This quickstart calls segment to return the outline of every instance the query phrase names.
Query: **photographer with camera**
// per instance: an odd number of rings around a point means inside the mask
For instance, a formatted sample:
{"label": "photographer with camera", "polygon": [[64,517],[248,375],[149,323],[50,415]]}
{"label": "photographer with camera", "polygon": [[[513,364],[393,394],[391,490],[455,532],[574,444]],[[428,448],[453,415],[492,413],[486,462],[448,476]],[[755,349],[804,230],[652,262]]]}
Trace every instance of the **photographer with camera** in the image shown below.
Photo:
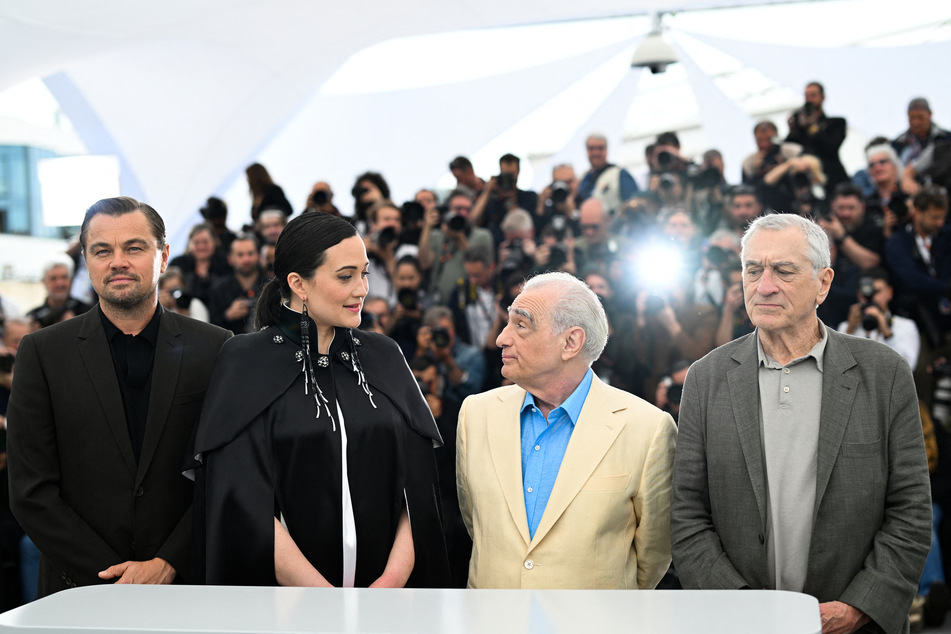
{"label": "photographer with camera", "polygon": [[464,192],[473,199],[479,196],[485,186],[485,181],[476,175],[471,161],[466,156],[456,156],[449,164],[449,168],[451,173],[456,179],[455,189]]}
{"label": "photographer with camera", "polygon": [[882,231],[887,240],[897,227],[905,224],[908,220],[907,194],[902,190],[900,181],[901,163],[894,149],[885,143],[867,147],[866,154],[868,162],[868,174],[875,191],[867,199],[867,207],[882,217]]}
{"label": "photographer with camera", "polygon": [[540,234],[554,217],[560,216],[568,220],[572,225],[573,231],[577,233],[577,205],[576,200],[578,189],[578,182],[573,167],[567,163],[555,165],[552,171],[552,182],[540,193],[534,219],[535,229]]}
{"label": "photographer with camera", "polygon": [[43,270],[42,282],[48,293],[43,304],[29,311],[25,316],[41,327],[45,327],[84,313],[90,309],[88,305],[70,295],[74,266],[73,261],[64,256],[46,264]]}
{"label": "photographer with camera", "polygon": [[395,275],[397,261],[404,256],[417,256],[418,246],[403,242],[402,211],[388,199],[374,204],[367,212],[368,232],[363,239],[369,261],[368,269],[370,284],[374,294],[384,298],[391,307],[395,307],[397,299],[393,279]]}
{"label": "photographer with camera", "polygon": [[722,153],[716,149],[709,149],[703,153],[701,165],[689,163],[686,170],[687,186],[684,197],[691,217],[701,235],[709,235],[717,226],[721,217],[728,186],[725,179]]}
{"label": "photographer with camera", "polygon": [[215,197],[209,197],[204,206],[200,209],[200,213],[205,222],[212,227],[215,238],[218,245],[218,250],[222,258],[226,257],[232,242],[236,234],[227,227],[228,208],[225,202],[219,198]]}
{"label": "photographer with camera", "polygon": [[624,203],[639,191],[636,181],[627,170],[609,162],[607,158],[607,139],[603,134],[593,133],[586,140],[586,149],[590,167],[583,177],[578,188],[577,201],[578,205],[591,198],[599,200],[608,214],[614,216]]}
{"label": "photographer with camera", "polygon": [[595,267],[605,271],[609,271],[613,262],[621,258],[627,247],[627,241],[624,236],[614,235],[609,231],[611,219],[598,198],[590,198],[581,204],[579,215],[579,223],[582,235],[575,244],[579,258],[575,266],[585,269]]}
{"label": "photographer with camera", "polygon": [[183,271],[179,267],[168,266],[165,272],[160,276],[158,285],[159,301],[164,309],[208,323],[209,319],[209,311],[203,302],[189,293],[187,288]]}
{"label": "photographer with camera", "polygon": [[263,210],[259,215],[254,227],[254,231],[258,238],[261,244],[266,244],[275,245],[280,235],[287,223],[287,216],[282,210],[274,208]]}
{"label": "photographer with camera", "polygon": [[775,189],[774,194],[788,206],[773,210],[783,213],[792,213],[805,217],[818,217],[827,214],[825,191],[822,186],[828,183],[820,161],[816,156],[806,154],[785,161],[774,168],[764,176],[764,184]]}
{"label": "photographer with camera", "polygon": [[329,184],[323,181],[319,181],[314,184],[310,193],[303,213],[312,212],[318,212],[329,213],[339,217],[343,214],[333,204],[333,192]]}
{"label": "photographer with camera", "polygon": [[566,217],[559,214],[553,217],[541,232],[540,241],[537,245],[534,255],[534,264],[533,273],[541,273],[549,271],[560,271],[569,273],[573,275],[577,273],[575,239],[571,224]]}
{"label": "photographer with camera", "polygon": [[848,334],[875,340],[885,344],[900,354],[912,368],[916,367],[920,349],[920,337],[918,328],[913,320],[891,313],[889,305],[893,297],[893,288],[890,283],[887,271],[882,266],[862,270],[857,292],[858,301],[849,308],[848,319],[839,324],[837,330]]}
{"label": "photographer with camera", "polygon": [[260,258],[257,239],[252,233],[238,235],[232,243],[228,258],[228,262],[235,272],[217,282],[210,292],[209,306],[210,320],[212,324],[230,330],[235,334],[254,332],[253,323],[257,301],[264,284],[264,276],[259,264]]}
{"label": "photographer with camera", "polygon": [[374,204],[390,199],[390,188],[381,173],[368,171],[358,176],[352,189],[351,194],[354,200],[354,223],[361,235],[366,233],[367,225],[367,212]]}
{"label": "photographer with camera", "polygon": [[885,256],[895,289],[894,309],[896,313],[913,318],[922,334],[922,346],[915,375],[919,399],[930,406],[933,398],[934,377],[925,370],[951,343],[949,336],[951,332],[951,227],[946,224],[948,209],[948,197],[945,189],[932,186],[919,191],[911,202],[911,223],[902,230],[895,232],[885,245]]}
{"label": "photographer with camera", "polygon": [[500,173],[491,178],[476,200],[471,215],[471,221],[474,225],[487,228],[491,233],[497,245],[504,239],[501,224],[502,220],[511,209],[535,210],[538,206],[538,196],[534,191],[518,189],[517,183],[520,171],[520,159],[512,154],[506,154],[499,158]]}
{"label": "photographer with camera", "polygon": [[463,254],[469,246],[485,246],[494,252],[494,242],[491,233],[486,229],[479,227],[473,227],[469,219],[472,212],[473,201],[464,191],[454,190],[447,198],[445,214],[437,206],[426,211],[419,242],[419,262],[422,270],[429,273],[430,293],[435,303],[445,303],[460,279],[464,279]]}
{"label": "photographer with camera", "polygon": [[827,195],[831,194],[837,184],[850,181],[839,157],[839,150],[845,138],[847,130],[846,119],[839,117],[827,117],[823,109],[824,96],[824,87],[819,82],[810,82],[805,89],[805,104],[788,118],[789,130],[786,142],[798,144],[803,148],[803,152],[819,159],[822,170],[827,179],[825,184]]}
{"label": "photographer with camera", "polygon": [[444,306],[433,306],[424,314],[424,324],[417,334],[416,357],[429,357],[437,363],[440,375],[443,380],[443,390],[440,396],[457,408],[467,396],[481,392],[485,378],[485,360],[482,350],[457,340],[451,309]]}
{"label": "photographer with camera", "polygon": [[761,200],[766,208],[781,210],[788,209],[791,202],[774,186],[767,185],[764,181],[765,175],[782,163],[798,156],[802,153],[802,147],[795,143],[777,143],[778,131],[775,124],[768,120],[762,120],[755,125],[753,132],[757,151],[746,157],[742,164],[742,183],[756,188]]}
{"label": "photographer with camera", "polygon": [[517,273],[525,277],[529,276],[535,264],[534,258],[537,251],[537,246],[534,240],[534,225],[531,215],[524,209],[512,209],[506,215],[501,224],[503,239],[498,246],[498,264],[497,269],[501,277],[508,277],[513,274]]}
{"label": "photographer with camera", "polygon": [[835,189],[831,204],[831,213],[827,216],[820,216],[817,221],[836,248],[832,251],[832,266],[834,273],[827,298],[818,309],[818,317],[830,327],[834,327],[847,318],[850,307],[853,303],[859,280],[861,270],[877,266],[881,263],[884,250],[884,239],[881,215],[871,215],[867,213],[861,189],[850,183],[842,183]]}
{"label": "photographer with camera", "polygon": [[463,259],[466,278],[460,281],[449,297],[448,306],[452,312],[457,335],[459,340],[480,349],[484,349],[495,311],[495,304],[500,282],[495,277],[495,261],[492,252],[481,246],[469,247],[464,253]]}

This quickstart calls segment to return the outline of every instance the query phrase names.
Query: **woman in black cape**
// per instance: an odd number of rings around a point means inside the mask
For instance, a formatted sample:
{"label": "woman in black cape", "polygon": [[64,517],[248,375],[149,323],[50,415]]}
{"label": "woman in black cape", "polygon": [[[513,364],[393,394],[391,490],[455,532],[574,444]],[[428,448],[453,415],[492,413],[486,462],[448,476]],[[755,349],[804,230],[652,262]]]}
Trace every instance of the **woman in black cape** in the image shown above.
{"label": "woman in black cape", "polygon": [[203,409],[194,449],[200,462],[196,506],[198,534],[203,534],[206,583],[222,585],[273,585],[365,587],[448,587],[449,575],[441,524],[433,447],[442,444],[434,420],[397,345],[385,336],[356,330],[368,285],[364,243],[348,222],[325,213],[301,215],[287,224],[275,248],[274,279],[262,292],[257,309],[257,332],[232,338],[221,351]]}

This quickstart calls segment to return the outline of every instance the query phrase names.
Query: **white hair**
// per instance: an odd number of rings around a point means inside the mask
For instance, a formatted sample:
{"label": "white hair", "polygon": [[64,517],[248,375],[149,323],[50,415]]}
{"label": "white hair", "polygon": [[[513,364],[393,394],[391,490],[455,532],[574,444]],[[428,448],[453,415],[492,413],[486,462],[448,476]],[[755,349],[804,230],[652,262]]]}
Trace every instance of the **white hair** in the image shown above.
{"label": "white hair", "polygon": [[42,278],[45,278],[49,272],[58,267],[64,267],[67,269],[69,277],[72,277],[74,272],[74,264],[73,260],[64,255],[64,256],[55,258],[47,262],[42,269]]}
{"label": "white hair", "polygon": [[551,308],[552,330],[556,333],[561,333],[573,327],[581,327],[585,333],[585,341],[580,353],[582,358],[589,366],[600,357],[607,343],[609,327],[606,315],[600,300],[587,284],[570,274],[563,272],[548,272],[530,278],[523,287],[523,291],[557,286],[557,302]]}
{"label": "white hair", "polygon": [[880,144],[869,147],[866,151],[866,157],[868,162],[871,163],[872,157],[881,154],[885,154],[888,161],[893,164],[900,176],[902,169],[902,164],[897,154],[892,146],[888,144]]}
{"label": "white hair", "polygon": [[807,240],[807,251],[805,255],[812,265],[814,278],[821,269],[831,267],[831,258],[829,238],[825,231],[813,221],[794,214],[775,213],[759,217],[752,221],[743,236],[741,242],[741,261],[746,267],[746,252],[749,241],[756,232],[762,230],[783,230],[791,228],[799,229]]}

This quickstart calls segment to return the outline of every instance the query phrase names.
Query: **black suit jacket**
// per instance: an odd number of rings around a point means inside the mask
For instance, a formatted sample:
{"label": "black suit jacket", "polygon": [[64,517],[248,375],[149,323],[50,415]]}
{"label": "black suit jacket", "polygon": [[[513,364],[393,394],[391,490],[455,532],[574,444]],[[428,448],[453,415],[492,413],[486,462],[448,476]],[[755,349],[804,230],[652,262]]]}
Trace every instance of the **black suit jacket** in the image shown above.
{"label": "black suit jacket", "polygon": [[41,597],[66,588],[101,583],[97,573],[117,563],[162,557],[174,567],[180,579],[186,574],[191,534],[191,484],[181,473],[181,466],[192,439],[218,351],[230,332],[166,311],[162,313],[157,341],[145,435],[140,461],[136,463],[126,422],[117,376],[98,309],[27,336],[21,341],[8,413],[8,459],[11,507],[19,523],[42,552],[38,590]]}

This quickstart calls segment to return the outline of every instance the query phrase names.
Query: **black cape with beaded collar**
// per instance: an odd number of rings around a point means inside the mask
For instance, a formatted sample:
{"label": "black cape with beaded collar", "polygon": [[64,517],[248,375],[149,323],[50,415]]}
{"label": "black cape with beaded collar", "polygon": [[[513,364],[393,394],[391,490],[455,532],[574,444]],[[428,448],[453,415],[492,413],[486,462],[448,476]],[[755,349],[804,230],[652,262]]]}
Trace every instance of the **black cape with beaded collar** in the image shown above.
{"label": "black cape with beaded collar", "polygon": [[[298,315],[284,309],[280,326],[232,338],[222,349],[207,394],[196,438],[196,537],[199,561],[204,561],[206,583],[220,585],[276,585],[273,561],[273,518],[283,516],[294,540],[311,563],[334,585],[341,585],[343,561],[341,512],[342,443],[336,403],[340,406],[347,435],[347,470],[357,535],[356,586],[367,586],[382,573],[404,503],[409,510],[415,553],[415,565],[407,587],[449,587],[449,577],[433,448],[442,444],[436,424],[396,343],[383,335],[337,328],[328,356],[320,360],[312,340],[314,369],[334,419],[322,408],[318,418],[312,389],[305,393]],[[350,353],[356,349],[372,399],[359,384]]]}

